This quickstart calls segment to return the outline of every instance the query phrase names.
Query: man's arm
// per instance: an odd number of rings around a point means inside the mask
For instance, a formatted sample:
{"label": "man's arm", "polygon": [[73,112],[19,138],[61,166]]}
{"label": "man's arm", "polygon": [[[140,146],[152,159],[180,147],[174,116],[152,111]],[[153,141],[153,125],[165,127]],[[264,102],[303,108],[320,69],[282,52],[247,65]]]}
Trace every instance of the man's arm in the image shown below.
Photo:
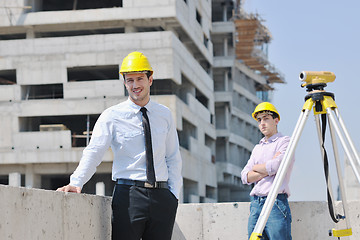
{"label": "man's arm", "polygon": [[182,168],[182,161],[180,153],[178,137],[175,125],[170,112],[169,111],[170,117],[170,124],[167,135],[166,140],[166,154],[165,156],[168,169],[168,180],[169,188],[176,198],[179,199],[180,190],[183,183],[183,179],[181,174]]}
{"label": "man's arm", "polygon": [[108,112],[101,114],[99,118],[94,127],[92,136],[89,145],[84,149],[83,154],[78,166],[74,172],[70,177],[70,182],[68,185],[58,188],[57,191],[70,192],[80,193],[83,185],[89,180],[96,171],[97,166],[101,163],[103,156],[105,152],[109,147],[111,142],[111,135],[112,127],[111,118],[109,118]]}
{"label": "man's arm", "polygon": [[265,174],[263,174],[259,172],[256,172],[252,170],[248,172],[247,177],[247,182],[249,183],[253,183],[259,181],[265,177],[269,175]]}
{"label": "man's arm", "polygon": [[[255,146],[247,163],[241,172],[241,179],[243,184],[245,184],[249,185],[253,183],[254,182],[249,182],[248,176],[250,173],[250,177],[252,177],[250,172],[251,172],[254,165],[254,154],[256,147],[257,146]],[[250,180],[252,180],[251,178]]]}
{"label": "man's arm", "polygon": [[[290,137],[286,136],[285,137],[280,139],[281,142],[278,144],[278,148],[277,150],[279,154],[277,154],[270,160],[266,162],[266,168],[269,175],[271,176],[276,174],[281,163],[285,154],[287,148],[290,141]],[[295,158],[292,158],[292,162],[294,159]]]}
{"label": "man's arm", "polygon": [[[250,183],[256,182],[261,180],[263,178],[269,175],[266,168],[266,163],[262,164],[257,164],[253,166],[252,170],[248,172],[247,177],[247,181]],[[281,154],[280,152],[276,152],[272,159],[274,159]]]}
{"label": "man's arm", "polygon": [[266,165],[265,163],[263,164],[257,164],[253,166],[252,171],[259,173],[266,176],[268,175],[268,173],[266,169]]}
{"label": "man's arm", "polygon": [[[266,167],[266,163],[262,164],[258,164],[254,165],[252,169],[254,172],[258,172],[259,173],[266,176],[269,175],[267,170]],[[272,160],[273,160],[281,154],[281,152],[275,152],[277,153],[273,156]]]}

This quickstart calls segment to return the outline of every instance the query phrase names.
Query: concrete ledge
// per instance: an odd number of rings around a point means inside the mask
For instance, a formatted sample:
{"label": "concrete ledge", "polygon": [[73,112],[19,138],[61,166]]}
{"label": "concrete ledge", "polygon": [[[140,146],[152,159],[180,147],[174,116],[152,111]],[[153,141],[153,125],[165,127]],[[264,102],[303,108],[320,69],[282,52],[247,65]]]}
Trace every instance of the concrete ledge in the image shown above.
{"label": "concrete ledge", "polygon": [[66,194],[58,192],[21,188],[6,186],[0,186],[0,233],[1,239],[40,239],[64,240],[77,239],[110,239],[111,234],[110,230],[111,220],[111,198],[82,194]]}
{"label": "concrete ledge", "polygon": [[[216,240],[229,240],[234,239],[243,240],[247,240],[247,222],[249,214],[250,202],[238,202],[234,203],[198,204],[184,204],[179,206],[176,222],[179,231],[173,233],[179,234],[187,239]],[[292,211],[292,236],[294,240],[313,240],[336,239],[327,235],[329,230],[336,227],[330,218],[326,202],[290,202],[290,206]],[[350,219],[353,233],[352,237],[345,237],[340,239],[352,239],[350,240],[360,239],[360,218],[359,220],[360,205],[359,201],[349,202]],[[341,207],[339,203],[337,203],[337,208]]]}
{"label": "concrete ledge", "polygon": [[[62,193],[51,191],[13,187],[0,185],[0,233],[1,239],[22,239],[53,240],[94,239],[107,240],[111,239],[111,198],[84,194]],[[247,240],[247,220],[249,212],[249,202],[235,203],[183,204],[179,205],[174,231],[173,240],[195,239],[200,240],[225,240],[232,239]],[[336,239],[328,236],[328,230],[334,227],[328,213],[326,202],[291,202],[292,216],[292,226],[293,240],[313,240]],[[360,239],[360,201],[351,201],[349,205],[350,219],[354,235],[341,239]]]}

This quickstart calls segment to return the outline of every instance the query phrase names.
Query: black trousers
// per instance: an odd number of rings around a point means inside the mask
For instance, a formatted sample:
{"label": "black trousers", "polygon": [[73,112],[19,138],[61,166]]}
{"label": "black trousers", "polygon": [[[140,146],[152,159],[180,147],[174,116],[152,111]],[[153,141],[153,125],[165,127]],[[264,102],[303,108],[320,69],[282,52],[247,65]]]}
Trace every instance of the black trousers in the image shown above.
{"label": "black trousers", "polygon": [[114,188],[112,203],[112,208],[113,212],[112,219],[112,240],[171,240],[172,233],[178,204],[178,201],[175,196],[171,193],[169,189],[161,188],[153,189],[134,186],[116,184]]}

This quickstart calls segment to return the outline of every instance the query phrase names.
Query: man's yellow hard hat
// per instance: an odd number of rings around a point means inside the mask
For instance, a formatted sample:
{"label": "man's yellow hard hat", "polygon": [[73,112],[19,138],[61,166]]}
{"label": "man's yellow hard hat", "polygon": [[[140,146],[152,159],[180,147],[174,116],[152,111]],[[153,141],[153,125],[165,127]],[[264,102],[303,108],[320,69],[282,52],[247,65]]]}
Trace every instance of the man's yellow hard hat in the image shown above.
{"label": "man's yellow hard hat", "polygon": [[264,111],[270,111],[276,113],[279,117],[278,117],[280,121],[280,116],[280,115],[274,105],[268,102],[263,102],[259,104],[258,104],[255,109],[253,113],[252,112],[252,117],[256,120],[257,120],[256,117],[257,113]]}
{"label": "man's yellow hard hat", "polygon": [[147,58],[143,53],[135,51],[128,54],[124,59],[121,66],[120,70],[120,74],[124,75],[124,73],[137,72],[143,72],[147,71],[151,72],[151,76],[153,72],[153,71],[149,62]]}

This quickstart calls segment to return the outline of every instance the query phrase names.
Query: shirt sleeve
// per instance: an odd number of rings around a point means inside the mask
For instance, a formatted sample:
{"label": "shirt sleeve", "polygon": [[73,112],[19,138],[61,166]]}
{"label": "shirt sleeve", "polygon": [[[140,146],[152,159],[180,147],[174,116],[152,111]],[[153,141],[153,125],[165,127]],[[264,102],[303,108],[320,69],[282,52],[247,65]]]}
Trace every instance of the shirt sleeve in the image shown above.
{"label": "shirt sleeve", "polygon": [[70,177],[70,185],[80,187],[82,188],[85,183],[91,178],[96,171],[97,166],[101,163],[104,154],[106,150],[110,147],[112,135],[112,122],[109,116],[109,112],[105,112],[101,114],[94,127],[91,139],[88,146],[84,149],[82,157],[78,166],[74,172]]}
{"label": "shirt sleeve", "polygon": [[290,141],[290,138],[287,136],[285,136],[279,145],[278,149],[276,149],[276,152],[280,152],[280,156],[279,154],[276,158],[266,161],[266,171],[267,171],[269,176],[275,175],[276,174],[278,170],[282,160],[285,154],[285,152],[287,148]]}
{"label": "shirt sleeve", "polygon": [[181,174],[182,168],[182,161],[180,153],[178,136],[174,122],[170,113],[170,123],[166,140],[166,155],[165,155],[168,171],[168,182],[170,191],[174,194],[177,199],[179,199],[180,190],[183,184],[183,179]]}
{"label": "shirt sleeve", "polygon": [[248,161],[246,165],[243,169],[241,173],[241,177],[243,185],[244,184],[250,185],[253,184],[248,182],[248,177],[247,177],[249,170],[250,172],[255,164],[255,161],[253,155],[254,151],[255,153],[256,145],[255,148],[253,150],[249,160]]}

